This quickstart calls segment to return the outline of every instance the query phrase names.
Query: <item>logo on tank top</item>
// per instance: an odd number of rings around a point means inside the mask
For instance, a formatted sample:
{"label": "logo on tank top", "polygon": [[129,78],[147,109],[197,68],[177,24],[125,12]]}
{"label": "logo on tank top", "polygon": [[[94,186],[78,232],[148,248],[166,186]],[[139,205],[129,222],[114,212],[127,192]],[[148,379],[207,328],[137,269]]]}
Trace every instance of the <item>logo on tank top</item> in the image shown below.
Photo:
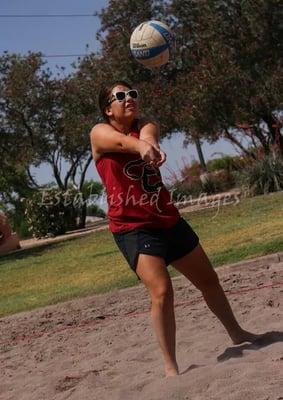
{"label": "logo on tank top", "polygon": [[140,180],[142,185],[143,190],[148,193],[152,193],[157,192],[159,188],[163,186],[162,180],[160,172],[158,168],[148,164],[141,159],[137,159],[129,162],[124,166],[123,171],[126,176],[132,180]]}

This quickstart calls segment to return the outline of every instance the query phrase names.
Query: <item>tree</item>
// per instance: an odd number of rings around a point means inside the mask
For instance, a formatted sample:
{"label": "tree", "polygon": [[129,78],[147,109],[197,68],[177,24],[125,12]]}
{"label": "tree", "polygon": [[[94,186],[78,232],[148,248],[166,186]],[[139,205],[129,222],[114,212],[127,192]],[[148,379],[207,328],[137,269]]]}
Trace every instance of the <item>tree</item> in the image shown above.
{"label": "tree", "polygon": [[[6,54],[0,58],[0,105],[1,153],[5,153],[9,166],[4,167],[5,174],[19,168],[26,177],[21,183],[26,183],[26,188],[35,189],[41,187],[32,176],[31,167],[46,163],[51,166],[56,183],[61,190],[66,190],[71,184],[79,190],[83,187],[86,173],[92,159],[89,138],[89,134],[91,127],[97,119],[97,110],[95,100],[96,91],[91,93],[88,82],[81,79],[79,75],[73,74],[63,78],[53,77],[49,69],[45,68],[40,54],[31,53],[24,57],[13,54]],[[67,161],[67,171],[63,174],[62,165],[63,161]],[[85,221],[81,221],[82,226]]]}
{"label": "tree", "polygon": [[[228,130],[242,123],[251,125],[254,144],[260,144],[268,155],[273,145],[277,144],[279,152],[283,154],[282,137],[279,132],[278,123],[274,117],[274,111],[281,107],[282,78],[282,27],[279,9],[279,2],[275,0],[237,1],[206,1],[202,2],[173,0],[171,7],[171,12],[175,19],[175,30],[178,37],[182,37],[183,45],[178,54],[180,66],[180,73],[183,77],[190,94],[190,112],[188,116],[188,126],[195,129],[198,133],[212,141],[222,136],[227,138],[236,144],[240,144],[234,134],[236,130]],[[268,125],[268,131],[264,132],[262,121]]]}
{"label": "tree", "polygon": [[154,19],[158,19],[164,12],[164,1],[148,0],[128,0],[122,2],[118,0],[110,0],[107,7],[97,14],[100,18],[101,22],[101,27],[97,34],[97,38],[101,44],[101,55],[103,58],[103,69],[106,77],[112,77],[112,79],[124,79],[129,80],[134,84],[143,81],[149,81],[156,75],[150,70],[143,67],[134,60],[130,53],[129,41],[132,31],[143,21]]}
{"label": "tree", "polygon": [[[244,123],[252,126],[253,137],[250,142],[264,147],[267,154],[276,143],[282,155],[282,137],[278,129],[279,123],[273,116],[275,110],[281,107],[280,91],[282,93],[282,44],[279,39],[282,35],[282,27],[279,8],[279,0],[234,0],[230,1],[218,0],[173,0],[169,2],[146,1],[143,5],[139,0],[129,0],[122,2],[112,0],[106,9],[100,14],[102,25],[99,35],[102,45],[102,57],[101,62],[105,67],[105,76],[121,77],[131,79],[134,83],[138,83],[143,93],[143,107],[147,113],[155,115],[160,122],[164,136],[169,136],[177,130],[185,132],[188,142],[195,142],[202,138],[214,142],[223,136],[235,144],[241,146],[235,134],[238,124]],[[153,18],[162,19],[172,27],[176,37],[176,44],[172,60],[158,71],[151,71],[138,65],[129,54],[129,37],[134,27],[144,20]],[[267,134],[263,133],[261,121],[265,122],[268,127]]]}
{"label": "tree", "polygon": [[[102,61],[106,75],[121,79],[129,80],[134,84],[139,86],[143,95],[142,101],[142,108],[147,115],[158,119],[161,125],[161,138],[172,134],[171,133],[180,129],[180,114],[178,104],[175,100],[175,95],[179,96],[176,84],[176,68],[175,64],[171,62],[160,70],[153,70],[147,69],[136,62],[129,52],[129,42],[130,36],[135,27],[143,21],[154,19],[167,20],[168,3],[163,1],[154,1],[148,0],[144,3],[139,0],[130,0],[123,2],[113,0],[109,2],[108,7],[98,14],[101,19],[101,28],[98,34],[98,38],[101,42],[102,46]],[[196,137],[194,138],[200,158],[204,169],[205,169],[204,159],[202,154],[200,140]],[[106,81],[110,79],[105,76]]]}

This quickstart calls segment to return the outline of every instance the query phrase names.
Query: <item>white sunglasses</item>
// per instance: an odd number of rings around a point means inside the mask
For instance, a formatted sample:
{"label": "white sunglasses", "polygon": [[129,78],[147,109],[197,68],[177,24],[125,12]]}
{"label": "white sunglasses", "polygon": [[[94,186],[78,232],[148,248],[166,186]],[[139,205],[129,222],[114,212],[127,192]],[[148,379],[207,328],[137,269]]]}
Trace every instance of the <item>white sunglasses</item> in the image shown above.
{"label": "white sunglasses", "polygon": [[120,102],[124,101],[126,98],[128,96],[133,99],[137,99],[138,97],[138,91],[135,89],[131,89],[128,91],[118,91],[115,93],[113,93],[109,101],[108,100],[108,104],[110,104],[114,101],[116,100]]}

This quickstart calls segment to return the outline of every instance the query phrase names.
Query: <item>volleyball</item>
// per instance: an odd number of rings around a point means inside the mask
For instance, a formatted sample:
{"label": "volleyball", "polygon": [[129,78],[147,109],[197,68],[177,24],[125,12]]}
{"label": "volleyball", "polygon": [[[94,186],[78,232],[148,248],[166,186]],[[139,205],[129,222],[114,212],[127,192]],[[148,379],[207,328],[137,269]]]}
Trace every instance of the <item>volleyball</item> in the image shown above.
{"label": "volleyball", "polygon": [[130,49],[133,56],[140,63],[149,68],[160,67],[168,62],[172,48],[173,39],[173,35],[170,29],[165,23],[154,20],[142,22],[139,26],[138,25],[132,33],[130,40]]}

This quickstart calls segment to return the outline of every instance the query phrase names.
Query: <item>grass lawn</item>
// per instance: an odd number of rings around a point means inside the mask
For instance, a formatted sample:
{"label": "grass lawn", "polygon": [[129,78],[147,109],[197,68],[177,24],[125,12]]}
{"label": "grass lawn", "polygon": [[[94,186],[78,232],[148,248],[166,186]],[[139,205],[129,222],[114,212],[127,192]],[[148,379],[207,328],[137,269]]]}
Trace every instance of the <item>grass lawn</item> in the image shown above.
{"label": "grass lawn", "polygon": [[[96,232],[83,238],[79,238],[41,248],[34,248],[21,253],[0,258],[0,316],[6,315],[70,299],[75,297],[104,292],[119,288],[135,285],[138,281],[118,251],[110,233],[106,230]],[[283,250],[283,192],[251,198],[241,199],[237,205],[221,206],[219,210],[215,209],[200,211],[184,215],[198,234],[203,246],[215,267],[221,265]],[[170,274],[176,274],[170,266]]]}

